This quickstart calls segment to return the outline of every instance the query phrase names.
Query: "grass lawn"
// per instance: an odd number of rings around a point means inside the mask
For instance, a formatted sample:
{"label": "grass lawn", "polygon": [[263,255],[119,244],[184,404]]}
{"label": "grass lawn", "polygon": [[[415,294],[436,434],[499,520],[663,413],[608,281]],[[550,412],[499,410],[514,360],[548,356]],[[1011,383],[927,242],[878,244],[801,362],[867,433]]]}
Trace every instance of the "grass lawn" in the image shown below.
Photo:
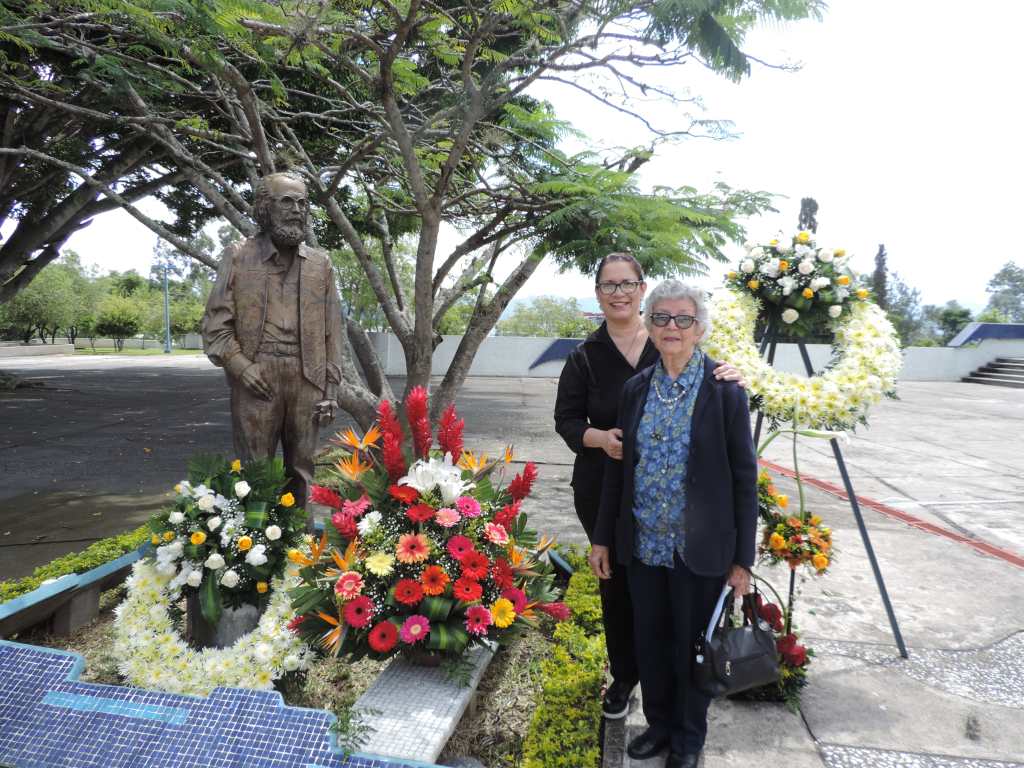
{"label": "grass lawn", "polygon": [[[74,350],[76,355],[108,355],[131,356],[139,356],[160,355],[165,354],[162,345],[155,345],[152,347],[148,347],[144,349],[134,348],[126,348],[120,351],[113,348],[105,347],[97,347],[94,351],[92,348],[78,349]],[[202,350],[184,349],[173,348],[171,354],[174,355],[203,355]]]}

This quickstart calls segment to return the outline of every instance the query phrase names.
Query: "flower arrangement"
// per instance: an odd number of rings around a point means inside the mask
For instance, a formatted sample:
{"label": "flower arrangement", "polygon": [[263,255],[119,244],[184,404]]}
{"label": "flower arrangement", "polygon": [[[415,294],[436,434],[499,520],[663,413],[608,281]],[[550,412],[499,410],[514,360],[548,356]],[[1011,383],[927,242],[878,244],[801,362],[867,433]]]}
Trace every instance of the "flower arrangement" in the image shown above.
{"label": "flower arrangement", "polygon": [[168,591],[197,595],[203,617],[212,624],[218,621],[224,605],[235,608],[243,604],[264,605],[269,598],[272,580],[282,574],[287,563],[286,553],[301,542],[305,529],[305,512],[297,507],[292,493],[282,493],[287,481],[281,459],[253,461],[243,466],[240,460],[228,461],[222,457],[199,455],[190,460],[187,479],[175,486],[176,495],[172,506],[155,515],[150,522],[156,572],[168,578]]}
{"label": "flower arrangement", "polygon": [[[800,643],[799,634],[791,621],[788,628],[785,622],[786,615],[781,607],[782,600],[767,581],[758,578],[759,583],[767,585],[775,595],[777,602],[766,601],[759,591],[755,596],[758,618],[768,624],[775,637],[780,673],[780,678],[777,683],[752,689],[739,694],[736,698],[751,700],[782,700],[795,709],[799,702],[800,690],[806,685],[808,667],[815,653],[812,649]],[[744,611],[749,610],[744,605]]]}
{"label": "flower arrangement", "polygon": [[175,625],[181,611],[175,607],[181,596],[181,584],[174,585],[174,578],[148,559],[136,562],[127,583],[128,596],[115,610],[113,653],[118,659],[118,670],[129,684],[151,690],[206,696],[217,686],[272,690],[274,681],[290,673],[307,670],[313,658],[312,652],[286,628],[292,613],[285,583],[275,580],[269,602],[255,629],[242,637],[231,647],[195,650],[181,637]]}
{"label": "flower arrangement", "polygon": [[504,486],[512,451],[495,462],[462,449],[463,424],[452,405],[444,411],[437,428],[439,450],[433,451],[426,391],[415,387],[404,402],[411,439],[407,440],[392,403],[380,403],[377,423],[361,438],[350,430],[336,441],[348,452],[336,465],[333,487],[315,487],[312,499],[335,509],[321,538],[305,550],[293,549],[288,556],[299,566],[302,585],[292,591],[296,631],[313,646],[326,653],[383,658],[420,649],[455,658],[472,644],[490,640],[499,642],[535,624],[541,612],[562,620],[568,613],[553,584],[554,572],[542,555],[552,543],[529,530],[521,506],[536,478],[536,466],[530,462]]}
{"label": "flower arrangement", "polygon": [[726,273],[727,285],[739,292],[746,292],[760,300],[769,318],[782,321],[776,326],[787,334],[806,337],[828,326],[829,322],[847,313],[852,302],[866,300],[869,295],[868,289],[859,284],[858,277],[848,266],[848,257],[843,249],[827,249],[817,247],[810,232],[801,231],[790,238],[777,238],[764,245],[751,242],[746,244],[747,254],[736,269]]}
{"label": "flower arrangement", "polygon": [[763,523],[762,538],[758,551],[762,562],[774,565],[785,561],[792,570],[803,564],[813,569],[816,574],[823,574],[829,567],[832,548],[832,533],[830,528],[823,526],[819,515],[808,514],[806,510],[801,510],[795,515],[788,512],[788,496],[778,493],[767,471],[760,471],[758,482],[759,516]]}
{"label": "flower arrangement", "polygon": [[744,374],[754,404],[768,419],[771,426],[792,422],[798,403],[802,424],[818,429],[852,429],[859,423],[866,424],[870,407],[886,397],[895,397],[896,379],[903,362],[897,334],[883,311],[871,301],[857,301],[832,322],[834,339],[832,359],[823,373],[809,378],[776,370],[763,359],[754,340],[754,330],[760,309],[759,300],[748,291],[725,290],[717,292],[710,303],[714,322],[711,338],[703,345],[710,356],[729,361]]}

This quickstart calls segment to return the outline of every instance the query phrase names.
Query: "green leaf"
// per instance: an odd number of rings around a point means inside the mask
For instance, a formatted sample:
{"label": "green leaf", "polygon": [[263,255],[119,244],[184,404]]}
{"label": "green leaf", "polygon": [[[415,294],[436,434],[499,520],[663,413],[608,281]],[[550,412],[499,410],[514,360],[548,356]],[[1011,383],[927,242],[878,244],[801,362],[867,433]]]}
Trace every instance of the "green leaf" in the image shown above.
{"label": "green leaf", "polygon": [[421,602],[418,609],[432,622],[436,621],[441,622],[447,619],[454,605],[454,601],[448,598],[437,596],[427,596]]}
{"label": "green leaf", "polygon": [[468,632],[456,622],[432,624],[427,640],[428,648],[454,654],[462,653],[468,643],[469,637]]}
{"label": "green leaf", "polygon": [[249,502],[245,508],[245,519],[244,523],[246,527],[256,529],[262,530],[266,524],[268,505],[266,502]]}
{"label": "green leaf", "polygon": [[215,572],[209,570],[204,576],[199,592],[201,612],[206,621],[212,625],[216,625],[222,613],[222,607],[221,596]]}

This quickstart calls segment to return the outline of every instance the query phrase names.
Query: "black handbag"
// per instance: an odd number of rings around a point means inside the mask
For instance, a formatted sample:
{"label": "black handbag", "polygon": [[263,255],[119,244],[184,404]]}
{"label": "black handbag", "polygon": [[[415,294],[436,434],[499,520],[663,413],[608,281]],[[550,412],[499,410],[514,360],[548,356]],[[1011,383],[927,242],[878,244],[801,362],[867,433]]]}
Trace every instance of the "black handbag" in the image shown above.
{"label": "black handbag", "polygon": [[775,641],[769,625],[758,615],[754,593],[744,596],[743,626],[734,627],[731,622],[733,610],[732,588],[725,585],[707,627],[696,642],[693,669],[693,684],[711,698],[735,694],[748,689],[777,682],[780,675]]}

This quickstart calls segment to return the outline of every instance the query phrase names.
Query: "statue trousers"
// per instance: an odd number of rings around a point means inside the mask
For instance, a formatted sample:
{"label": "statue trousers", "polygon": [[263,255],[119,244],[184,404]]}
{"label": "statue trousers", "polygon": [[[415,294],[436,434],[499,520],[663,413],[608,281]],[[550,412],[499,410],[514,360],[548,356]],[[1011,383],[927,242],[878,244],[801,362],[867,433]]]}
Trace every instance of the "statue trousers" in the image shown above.
{"label": "statue trousers", "polygon": [[317,447],[319,428],[314,415],[314,405],[324,399],[324,391],[303,377],[301,359],[296,355],[271,354],[258,352],[254,361],[259,365],[261,376],[273,392],[272,400],[265,400],[251,392],[240,380],[231,380],[231,408],[235,451],[243,461],[253,458],[272,458],[281,443],[286,474],[290,478],[288,489],[295,495],[297,504],[307,508],[307,495],[313,481],[315,452]]}

